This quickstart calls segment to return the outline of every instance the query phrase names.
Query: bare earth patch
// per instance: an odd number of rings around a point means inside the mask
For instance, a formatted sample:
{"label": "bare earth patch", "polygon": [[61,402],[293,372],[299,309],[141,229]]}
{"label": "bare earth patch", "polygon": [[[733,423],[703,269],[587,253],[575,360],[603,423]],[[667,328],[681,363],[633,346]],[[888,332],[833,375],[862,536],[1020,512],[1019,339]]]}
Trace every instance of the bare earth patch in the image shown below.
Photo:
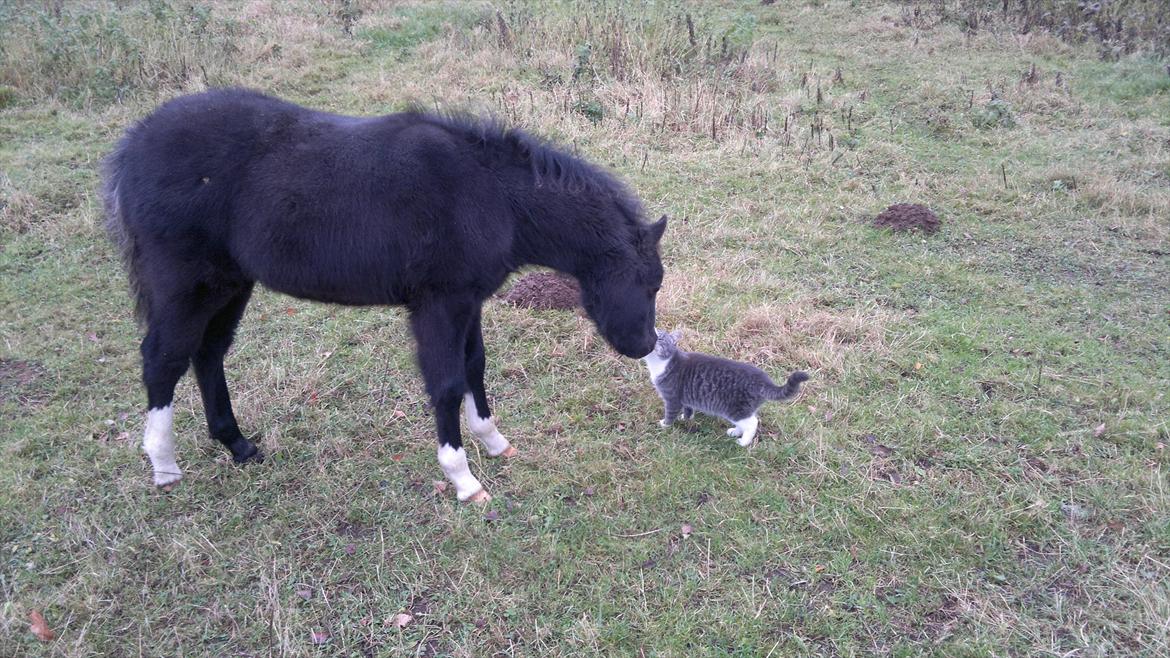
{"label": "bare earth patch", "polygon": [[45,368],[34,362],[11,359],[0,359],[0,406],[11,401],[23,406],[41,406],[47,399],[49,395],[39,386],[39,382],[46,374]]}

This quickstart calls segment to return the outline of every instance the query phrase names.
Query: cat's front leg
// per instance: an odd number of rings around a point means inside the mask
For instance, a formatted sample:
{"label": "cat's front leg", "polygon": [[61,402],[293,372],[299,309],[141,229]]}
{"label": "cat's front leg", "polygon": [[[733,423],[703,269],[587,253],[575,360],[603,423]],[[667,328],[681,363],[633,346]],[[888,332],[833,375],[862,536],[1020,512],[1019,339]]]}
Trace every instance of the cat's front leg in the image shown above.
{"label": "cat's front leg", "polygon": [[660,426],[664,428],[668,427],[678,419],[682,410],[680,405],[673,405],[667,402],[665,408],[664,418],[659,421]]}

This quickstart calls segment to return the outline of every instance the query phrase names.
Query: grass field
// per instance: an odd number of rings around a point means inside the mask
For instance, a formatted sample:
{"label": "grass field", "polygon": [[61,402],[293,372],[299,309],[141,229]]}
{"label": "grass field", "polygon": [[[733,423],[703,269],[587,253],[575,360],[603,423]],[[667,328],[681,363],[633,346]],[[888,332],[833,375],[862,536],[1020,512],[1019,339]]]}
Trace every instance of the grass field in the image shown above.
{"label": "grass field", "polygon": [[[1133,54],[1102,61],[1097,48],[988,23],[979,28],[896,4],[862,1],[518,3],[390,2],[0,3],[0,314],[0,655],[23,656],[514,656],[585,655],[704,656],[1156,656],[1170,651],[1170,96],[1166,64]],[[258,292],[227,364],[240,422],[270,456],[264,465],[240,469],[207,437],[196,386],[185,377],[174,401],[182,484],[169,494],[154,490],[140,445],[145,401],[139,382],[138,333],[116,252],[104,239],[96,194],[98,162],[124,128],[169,96],[229,83],[252,86],[322,109],[361,115],[395,111],[411,101],[486,112],[569,146],[627,179],[653,215],[668,213],[659,324],[684,329],[684,346],[756,363],[775,376],[800,367],[814,375],[797,403],[764,407],[759,445],[741,450],[711,418],[660,430],[661,405],[640,364],[614,355],[583,317],[487,304],[488,386],[503,430],[522,455],[505,463],[471,452],[472,467],[496,498],[487,509],[457,504],[451,491],[437,493],[432,425],[403,312],[323,306]],[[944,222],[935,236],[877,231],[866,220],[893,202],[927,203]],[[29,613],[41,612],[56,638],[45,642],[29,631]]]}

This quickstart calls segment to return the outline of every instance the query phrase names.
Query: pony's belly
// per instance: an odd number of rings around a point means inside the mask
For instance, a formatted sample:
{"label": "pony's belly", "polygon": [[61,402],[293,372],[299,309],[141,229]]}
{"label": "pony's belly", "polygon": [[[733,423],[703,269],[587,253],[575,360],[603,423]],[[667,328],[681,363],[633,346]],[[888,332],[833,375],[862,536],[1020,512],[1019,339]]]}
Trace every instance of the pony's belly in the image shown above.
{"label": "pony's belly", "polygon": [[342,289],[323,286],[319,287],[302,285],[290,286],[271,285],[262,281],[265,286],[275,291],[301,299],[319,302],[355,306],[388,305],[403,305],[408,301],[400,296],[388,291],[369,289]]}
{"label": "pony's belly", "polygon": [[319,302],[357,306],[382,305],[399,305],[407,303],[404,293],[382,277],[369,275],[328,277],[320,276],[317,271],[308,276],[301,275],[265,276],[258,277],[259,282],[269,289],[298,298]]}

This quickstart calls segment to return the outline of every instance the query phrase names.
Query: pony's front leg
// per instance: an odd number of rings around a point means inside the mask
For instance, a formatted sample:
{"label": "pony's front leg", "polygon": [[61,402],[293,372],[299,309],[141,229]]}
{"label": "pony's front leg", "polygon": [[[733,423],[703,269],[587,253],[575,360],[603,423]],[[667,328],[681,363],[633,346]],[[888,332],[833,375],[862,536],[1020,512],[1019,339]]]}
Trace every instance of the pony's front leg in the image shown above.
{"label": "pony's front leg", "polygon": [[478,306],[443,300],[412,306],[411,313],[411,325],[417,341],[419,364],[429,396],[434,406],[438,439],[438,461],[446,477],[455,487],[459,501],[486,502],[492,498],[470,471],[460,435],[459,408],[467,388],[463,346],[465,346],[473,315],[478,312]]}
{"label": "pony's front leg", "polygon": [[469,390],[464,396],[464,411],[470,431],[483,446],[489,456],[514,457],[518,452],[498,430],[488,404],[484,382],[485,364],[486,360],[479,312],[476,312],[468,334],[465,357],[466,376]]}

